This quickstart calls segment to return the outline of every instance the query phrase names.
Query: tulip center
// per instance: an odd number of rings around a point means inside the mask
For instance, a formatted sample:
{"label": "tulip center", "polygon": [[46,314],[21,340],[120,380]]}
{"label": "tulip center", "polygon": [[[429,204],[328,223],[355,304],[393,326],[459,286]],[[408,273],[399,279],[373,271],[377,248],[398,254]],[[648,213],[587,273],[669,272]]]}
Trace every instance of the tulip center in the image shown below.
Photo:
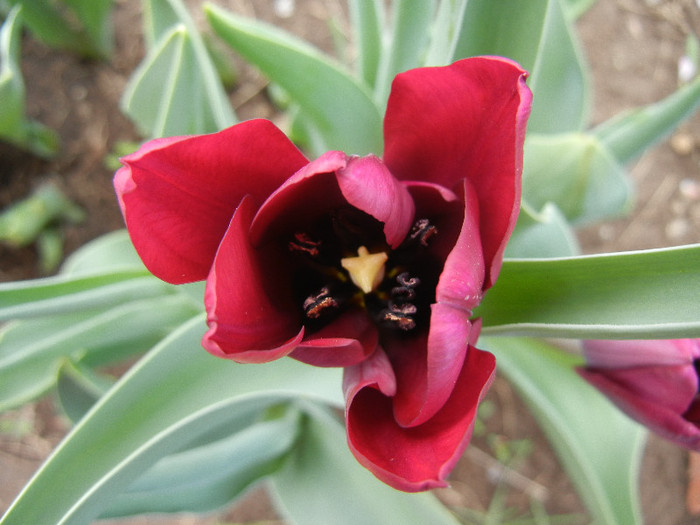
{"label": "tulip center", "polygon": [[356,213],[345,211],[323,220],[307,231],[294,233],[287,241],[288,250],[296,255],[297,268],[294,272],[292,286],[302,308],[308,330],[313,331],[330,322],[348,308],[361,308],[368,312],[380,327],[405,332],[411,331],[421,324],[427,325],[429,306],[434,300],[435,287],[439,273],[432,270],[440,267],[430,255],[429,244],[438,231],[427,219],[418,219],[402,244],[394,250],[386,244],[381,223],[361,212]]}

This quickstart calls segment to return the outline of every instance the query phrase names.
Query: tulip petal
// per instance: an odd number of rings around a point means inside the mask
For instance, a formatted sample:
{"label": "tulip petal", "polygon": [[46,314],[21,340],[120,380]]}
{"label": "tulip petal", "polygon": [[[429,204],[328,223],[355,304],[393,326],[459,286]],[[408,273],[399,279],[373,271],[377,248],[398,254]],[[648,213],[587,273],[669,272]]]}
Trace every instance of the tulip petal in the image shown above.
{"label": "tulip petal", "polygon": [[403,241],[412,226],[414,215],[414,206],[413,201],[406,187],[397,180],[377,157],[370,155],[365,157],[351,157],[344,169],[337,170],[338,182],[341,190],[348,203],[370,215],[384,224],[384,233],[387,243],[394,248],[398,247]]}
{"label": "tulip petal", "polygon": [[259,204],[281,184],[308,161],[272,122],[264,120],[251,120],[210,135],[151,140],[135,153],[122,158],[124,165],[115,175],[114,184],[131,238],[144,263],[153,274],[170,283],[177,284],[206,279],[218,246],[242,197],[250,194]]}
{"label": "tulip petal", "polygon": [[679,340],[588,340],[583,342],[583,348],[588,368],[603,368],[607,369],[626,368],[660,365],[682,365],[689,364],[700,357],[700,345],[696,339],[683,339]]}
{"label": "tulip petal", "polygon": [[401,180],[429,181],[451,188],[461,179],[467,178],[476,189],[482,218],[480,230],[487,272],[485,288],[492,286],[500,270],[505,245],[517,219],[520,203],[523,146],[526,123],[531,103],[531,94],[525,83],[526,74],[515,62],[499,57],[479,57],[466,59],[444,67],[416,69],[397,75],[392,86],[384,122],[385,149],[383,158],[391,172]]}
{"label": "tulip petal", "polygon": [[658,366],[618,370],[588,369],[578,369],[579,374],[602,392],[623,411],[658,434],[685,447],[700,451],[700,428],[693,422],[687,420],[683,415],[690,408],[697,392],[698,383],[697,374],[692,365],[676,366]]}
{"label": "tulip petal", "polygon": [[378,333],[374,323],[364,310],[352,309],[312,334],[308,334],[290,356],[298,360],[315,366],[326,367],[345,367],[357,364],[375,351],[378,344]]}
{"label": "tulip petal", "polygon": [[280,255],[274,247],[255,249],[250,243],[248,236],[249,226],[255,211],[253,198],[245,197],[235,212],[218,250],[206,284],[205,303],[209,328],[202,341],[204,348],[212,354],[239,362],[257,363],[270,361],[287,355],[301,342],[304,332],[299,314],[291,296],[289,283],[284,280],[286,276]]}
{"label": "tulip petal", "polygon": [[[421,425],[406,428],[399,425],[393,417],[392,399],[382,392],[381,388],[373,387],[370,371],[365,361],[357,367],[365,365],[365,375],[356,375],[345,381],[347,406],[346,419],[349,446],[359,462],[381,480],[397,489],[409,492],[415,492],[448,485],[445,479],[460,457],[470,440],[478,406],[492,380],[495,368],[495,358],[489,353],[470,347],[451,396],[436,415]],[[382,379],[378,376],[376,385]]]}

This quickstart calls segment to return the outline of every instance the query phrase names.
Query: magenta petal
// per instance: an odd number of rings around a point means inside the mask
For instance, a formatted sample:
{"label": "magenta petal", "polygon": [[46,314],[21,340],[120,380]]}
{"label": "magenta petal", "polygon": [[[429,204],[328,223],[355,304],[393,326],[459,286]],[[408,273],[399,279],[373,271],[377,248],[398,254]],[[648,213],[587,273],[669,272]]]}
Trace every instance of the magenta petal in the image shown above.
{"label": "magenta petal", "polygon": [[[463,181],[464,203],[465,210],[461,229],[456,241],[444,265],[436,291],[436,300],[440,303],[446,303],[470,313],[481,301],[485,278],[485,272],[483,255],[479,229],[479,223],[480,213],[477,200],[476,193],[468,181]],[[486,221],[490,218],[487,213]]]}
{"label": "magenta petal", "polygon": [[437,183],[452,188],[460,179],[467,178],[476,190],[482,217],[480,228],[486,266],[489,270],[485,284],[487,288],[493,284],[500,268],[505,245],[517,218],[520,202],[523,143],[527,118],[530,110],[531,94],[525,83],[526,74],[515,62],[499,57],[478,57],[466,59],[444,67],[414,69],[398,75],[394,80],[384,122],[385,149],[383,157],[392,174],[402,180],[419,180]]}
{"label": "magenta petal", "polygon": [[364,310],[352,309],[319,330],[312,334],[308,334],[290,356],[298,360],[315,366],[328,367],[345,367],[357,364],[375,351],[378,344],[378,333],[374,323]]}
{"label": "magenta petal", "polygon": [[387,243],[394,248],[398,247],[407,235],[412,225],[414,216],[414,208],[413,201],[406,187],[397,180],[377,157],[370,155],[365,157],[351,157],[344,169],[337,170],[338,182],[341,190],[348,203],[370,215],[384,224],[384,232]]}
{"label": "magenta petal", "polygon": [[241,362],[257,363],[270,361],[289,354],[301,342],[304,330],[292,300],[289,283],[285,281],[283,258],[271,249],[256,249],[251,246],[248,236],[249,226],[255,211],[255,205],[252,198],[244,198],[234,215],[218,250],[206,284],[205,299],[209,329],[203,338],[202,345],[212,354]]}
{"label": "magenta petal", "polygon": [[588,368],[628,368],[658,365],[678,365],[689,364],[700,357],[700,345],[696,339],[683,339],[679,340],[589,340],[582,343]]}
{"label": "magenta petal", "polygon": [[683,417],[687,410],[693,408],[693,401],[697,392],[698,382],[697,375],[692,365],[680,366],[676,365],[636,368],[622,370],[578,369],[579,374],[602,392],[623,411],[658,434],[683,446],[700,451],[700,427]]}
{"label": "magenta petal", "polygon": [[258,204],[308,161],[272,122],[264,120],[252,120],[234,126],[215,134],[154,140],[147,143],[136,152],[123,158],[124,166],[115,174],[114,184],[131,238],[141,258],[152,273],[165,281],[177,284],[206,278],[218,246],[227,228],[232,215],[244,195],[251,195]]}
{"label": "magenta petal", "polygon": [[345,380],[346,402],[346,420],[349,446],[359,462],[381,480],[397,489],[409,492],[415,492],[448,485],[445,480],[455,465],[470,440],[478,406],[492,380],[495,367],[495,359],[491,354],[470,347],[451,396],[435,416],[422,424],[408,428],[400,426],[393,418],[391,398],[371,386],[369,374]]}
{"label": "magenta petal", "polygon": [[430,330],[427,339],[423,337],[416,337],[411,340],[389,340],[385,345],[395,371],[398,387],[394,402],[394,415],[399,425],[412,426],[418,425],[433,417],[441,408],[452,393],[469,345],[472,325],[469,320],[469,313],[441,303],[431,305]]}

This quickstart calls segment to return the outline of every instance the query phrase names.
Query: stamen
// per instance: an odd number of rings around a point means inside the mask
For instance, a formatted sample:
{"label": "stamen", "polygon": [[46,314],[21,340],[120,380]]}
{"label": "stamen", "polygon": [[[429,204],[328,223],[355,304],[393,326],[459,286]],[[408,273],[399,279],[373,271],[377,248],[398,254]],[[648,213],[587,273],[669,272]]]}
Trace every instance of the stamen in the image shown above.
{"label": "stamen", "polygon": [[306,298],[303,304],[305,314],[308,318],[317,319],[329,309],[334,309],[338,307],[338,302],[330,295],[330,291],[328,287],[323,287],[319,292]]}
{"label": "stamen", "polygon": [[416,327],[416,323],[412,316],[413,314],[417,313],[417,308],[413,305],[409,303],[402,305],[397,305],[390,301],[389,303],[389,307],[381,312],[381,320],[386,323],[388,323],[404,331],[408,331]]}
{"label": "stamen", "polygon": [[427,247],[428,245],[428,241],[438,233],[438,229],[430,223],[428,219],[419,219],[414,224],[408,236],[413,240],[418,239],[422,246]]}
{"label": "stamen", "polygon": [[291,251],[302,252],[307,254],[312,257],[317,257],[319,254],[319,248],[322,244],[321,241],[315,241],[308,236],[308,234],[301,232],[294,233],[294,239],[288,242],[288,247]]}

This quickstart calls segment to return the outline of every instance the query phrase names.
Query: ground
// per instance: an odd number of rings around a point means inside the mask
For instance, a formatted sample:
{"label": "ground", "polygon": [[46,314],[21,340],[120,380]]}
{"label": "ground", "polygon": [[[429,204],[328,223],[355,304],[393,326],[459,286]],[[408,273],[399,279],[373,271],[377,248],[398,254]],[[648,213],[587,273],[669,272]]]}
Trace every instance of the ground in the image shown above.
{"label": "ground", "polygon": [[[86,61],[47,48],[26,37],[23,42],[23,69],[27,85],[29,114],[59,132],[63,147],[55,161],[42,161],[0,143],[0,209],[22,198],[43,181],[51,180],[88,212],[88,220],[65,230],[67,253],[99,235],[123,226],[111,187],[112,173],[103,160],[117,142],[138,139],[133,127],[118,109],[118,101],[126,80],[143,55],[137,0],[116,0],[115,16],[117,51],[109,62]],[[593,79],[592,124],[598,123],[625,109],[650,103],[671,93],[678,84],[678,60],[683,54],[687,34],[700,33],[700,9],[694,0],[600,0],[578,23],[582,47],[589,61]],[[527,510],[533,501],[542,503],[550,515],[586,512],[543,436],[509,384],[499,376],[486,399],[492,413],[452,475],[452,488],[438,493],[448,505],[485,511],[491,503],[504,497],[508,506]],[[695,117],[628,168],[637,186],[636,205],[630,217],[592,227],[580,232],[584,248],[590,253],[660,247],[700,242],[700,117]],[[0,511],[4,510],[64,433],[66,426],[49,398],[0,418]],[[697,522],[685,502],[689,485],[687,452],[653,436],[647,446],[641,477],[643,507],[646,524],[685,525]],[[231,0],[216,2],[242,13],[258,16],[288,28],[326,48],[330,45],[326,23],[329,15],[342,16],[342,2],[299,0],[293,18],[277,17],[270,1]],[[278,118],[264,93],[265,80],[239,62],[240,79],[230,97],[241,118],[259,117]],[[216,523],[218,519],[247,523],[275,517],[262,491],[254,491],[241,504],[216,517],[170,517],[162,521],[134,519],[127,523]],[[13,249],[0,245],[0,282],[39,276],[34,248]],[[513,457],[507,467],[493,458],[496,451],[507,450]],[[587,518],[568,517],[563,523],[587,523]]]}

